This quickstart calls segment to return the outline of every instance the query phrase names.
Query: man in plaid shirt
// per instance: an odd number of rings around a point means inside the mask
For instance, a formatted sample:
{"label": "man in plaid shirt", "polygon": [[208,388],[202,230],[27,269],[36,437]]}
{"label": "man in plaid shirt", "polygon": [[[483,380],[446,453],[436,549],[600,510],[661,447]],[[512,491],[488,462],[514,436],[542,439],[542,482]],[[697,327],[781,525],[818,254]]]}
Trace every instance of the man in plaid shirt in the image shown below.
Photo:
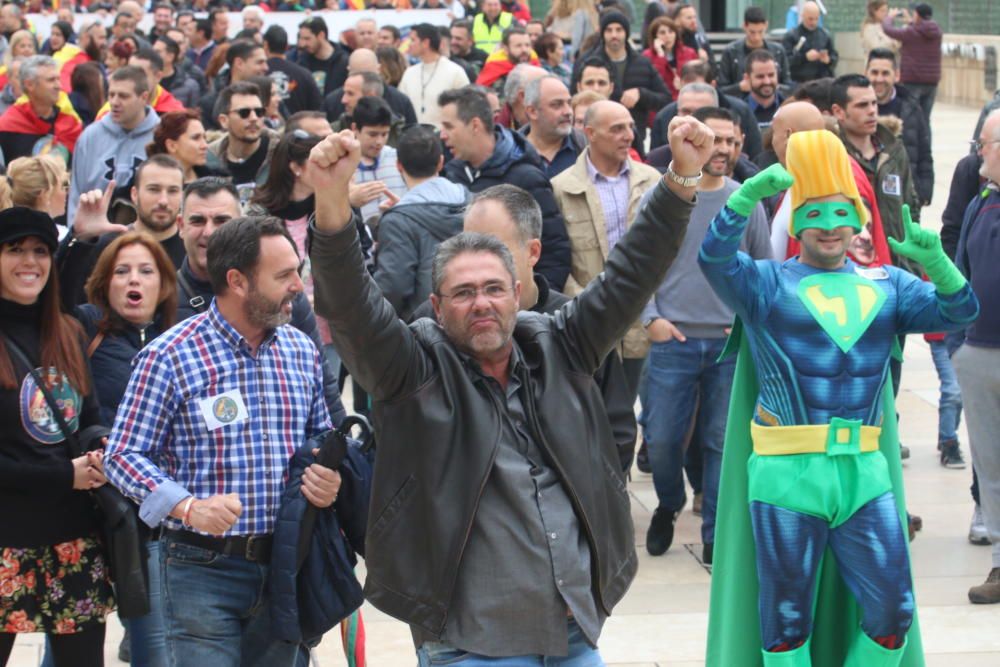
{"label": "man in plaid shirt", "polygon": [[[298,646],[270,639],[266,591],[272,532],[291,456],[308,438],[332,427],[324,399],[318,350],[306,335],[289,326],[293,298],[304,289],[298,274],[299,258],[294,243],[279,220],[272,218],[243,218],[228,222],[212,235],[208,245],[208,271],[216,297],[207,311],[191,318],[157,338],[139,354],[109,442],[105,468],[114,485],[140,505],[140,517],[152,527],[162,526],[161,545],[162,587],[168,650],[174,667],[226,664],[292,666]],[[341,481],[337,472],[315,464],[304,473],[302,492],[315,507],[326,508],[333,504]]]}

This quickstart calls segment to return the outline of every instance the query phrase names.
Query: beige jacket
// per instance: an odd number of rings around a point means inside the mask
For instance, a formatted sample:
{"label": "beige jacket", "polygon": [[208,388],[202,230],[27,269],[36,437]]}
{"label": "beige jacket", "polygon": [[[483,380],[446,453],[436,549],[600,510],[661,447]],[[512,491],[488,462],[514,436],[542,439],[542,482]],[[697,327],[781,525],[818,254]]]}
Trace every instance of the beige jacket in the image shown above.
{"label": "beige jacket", "polygon": [[[578,158],[575,164],[558,175],[552,181],[553,190],[558,204],[563,214],[572,250],[571,272],[564,289],[567,295],[574,296],[580,293],[586,285],[602,271],[609,252],[605,220],[598,194],[593,184],[588,177],[586,163],[588,153],[585,149]],[[637,214],[639,201],[643,194],[657,183],[662,176],[655,168],[629,159],[629,198],[627,224],[631,225]],[[640,322],[636,320],[624,338],[620,351],[623,358],[630,359],[644,358],[649,348],[648,337]]]}

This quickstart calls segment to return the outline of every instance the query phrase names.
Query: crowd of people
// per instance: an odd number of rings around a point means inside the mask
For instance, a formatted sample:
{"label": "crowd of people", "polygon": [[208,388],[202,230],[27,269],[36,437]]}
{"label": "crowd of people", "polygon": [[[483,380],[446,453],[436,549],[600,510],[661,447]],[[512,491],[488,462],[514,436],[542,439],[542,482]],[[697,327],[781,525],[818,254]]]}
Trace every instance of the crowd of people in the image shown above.
{"label": "crowd of people", "polygon": [[[861,28],[865,70],[845,73],[817,2],[800,3],[799,24],[773,41],[764,9],[746,8],[742,36],[715,53],[691,3],[652,0],[640,21],[630,2],[559,0],[539,19],[524,0],[326,2],[143,4],[125,0],[76,8],[61,3],[49,35],[37,34],[27,16],[39,2],[0,5],[0,387],[6,435],[0,436],[0,494],[8,507],[0,534],[0,663],[6,663],[18,632],[45,632],[49,665],[103,665],[106,615],[115,609],[115,579],[91,491],[109,484],[134,504],[147,577],[149,614],[128,617],[120,654],[137,666],[306,665],[320,635],[282,642],[270,630],[290,610],[272,585],[294,546],[276,537],[287,486],[294,481],[313,510],[365,525],[366,598],[411,628],[419,664],[526,665],[525,656],[565,656],[559,665],[598,666],[600,630],[639,567],[626,485],[634,474],[651,474],[658,502],[641,542],[654,558],[672,548],[677,518],[687,505],[701,518],[702,562],[732,578],[723,471],[732,468],[731,419],[748,362],[760,380],[745,415],[751,427],[750,513],[762,591],[754,659],[789,666],[810,648],[813,563],[760,560],[762,552],[834,550],[863,620],[847,664],[900,664],[914,612],[906,548],[922,521],[906,512],[897,532],[898,461],[909,449],[881,439],[897,417],[880,402],[898,392],[907,332],[925,334],[940,380],[938,451],[945,468],[967,468],[957,429],[966,411],[975,505],[968,540],[993,548],[993,569],[968,595],[973,603],[1000,603],[1000,457],[993,443],[1000,398],[992,274],[1000,181],[1000,100],[988,104],[952,180],[940,240],[916,226],[934,194],[931,114],[941,73],[941,30],[928,3],[903,10],[872,0]],[[352,412],[372,419],[376,443],[370,502],[354,503],[356,481],[318,459],[291,481],[289,467]],[[388,8],[449,9],[450,25],[388,26],[366,16],[336,35],[319,14],[305,17],[291,36],[267,12]],[[821,486],[839,476],[865,486],[839,509],[792,503],[759,480],[814,480],[826,499],[844,491]],[[773,435],[783,427],[813,428],[869,463],[820,470],[802,436]],[[342,633],[350,665],[365,663],[359,611]],[[881,548],[894,568],[850,568]],[[845,272],[860,281],[857,294],[841,292]],[[794,470],[777,453],[813,457]],[[879,539],[844,545],[852,529]],[[710,664],[731,665],[734,654],[710,653]],[[350,377],[352,405],[340,398]]]}

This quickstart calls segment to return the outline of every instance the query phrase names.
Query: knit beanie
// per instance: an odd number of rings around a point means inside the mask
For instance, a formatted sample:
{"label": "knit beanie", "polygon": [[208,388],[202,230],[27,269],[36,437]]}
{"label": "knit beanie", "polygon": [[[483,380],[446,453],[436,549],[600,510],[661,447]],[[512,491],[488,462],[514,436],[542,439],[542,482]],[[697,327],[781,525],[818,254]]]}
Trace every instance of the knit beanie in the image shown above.
{"label": "knit beanie", "polygon": [[627,35],[630,34],[630,24],[628,19],[625,14],[617,10],[610,10],[603,13],[600,18],[600,30],[602,35],[609,24],[616,23],[622,25]]}

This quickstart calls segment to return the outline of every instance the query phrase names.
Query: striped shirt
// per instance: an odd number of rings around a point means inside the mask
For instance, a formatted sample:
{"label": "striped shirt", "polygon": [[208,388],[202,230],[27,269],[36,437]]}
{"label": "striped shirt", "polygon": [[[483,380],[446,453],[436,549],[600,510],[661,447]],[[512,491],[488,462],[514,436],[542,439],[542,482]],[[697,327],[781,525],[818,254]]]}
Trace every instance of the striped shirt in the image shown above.
{"label": "striped shirt", "polygon": [[[382,181],[391,192],[400,197],[408,190],[397,167],[397,154],[395,149],[389,146],[385,146],[373,164],[359,163],[355,177],[355,182],[359,184],[375,181]],[[367,222],[370,218],[380,214],[379,205],[387,199],[384,195],[380,196],[361,207],[362,220]]]}
{"label": "striped shirt", "polygon": [[148,525],[181,529],[181,522],[168,516],[174,506],[189,495],[199,498],[228,493],[237,493],[243,505],[242,515],[226,535],[257,535],[271,533],[293,453],[309,438],[332,427],[324,396],[318,352],[309,337],[288,325],[271,331],[254,355],[246,339],[222,316],[214,300],[208,310],[177,325],[153,341],[134,358],[133,371],[110,436],[104,469],[110,482],[140,505],[140,516]]}
{"label": "striped shirt", "polygon": [[599,197],[604,218],[609,252],[627,231],[627,219],[629,200],[629,186],[630,164],[627,158],[623,163],[617,176],[612,178],[600,174],[590,159],[588,150],[586,162],[587,173],[596,190]]}

